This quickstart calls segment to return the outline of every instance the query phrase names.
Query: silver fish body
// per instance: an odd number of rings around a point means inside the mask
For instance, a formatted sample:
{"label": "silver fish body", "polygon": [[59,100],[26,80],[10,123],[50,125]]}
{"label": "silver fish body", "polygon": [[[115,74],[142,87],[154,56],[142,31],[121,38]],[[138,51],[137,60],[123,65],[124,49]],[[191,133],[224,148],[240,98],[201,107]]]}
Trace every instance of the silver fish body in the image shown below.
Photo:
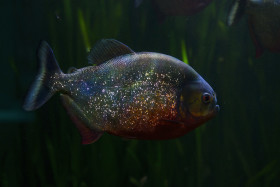
{"label": "silver fish body", "polygon": [[[60,92],[63,104],[78,128],[83,138],[83,143],[91,143],[100,137],[103,132],[104,132],[128,138],[149,139],[166,139],[178,137],[195,128],[214,116],[218,109],[215,93],[206,81],[188,65],[173,57],[158,53],[137,53],[133,52],[115,57],[97,66],[91,66],[76,70],[69,74],[65,74],[58,71],[50,76],[46,86],[50,88],[50,93]],[[194,93],[200,93],[199,100],[201,100],[205,92],[209,97],[209,101],[206,108],[202,111],[195,106],[189,111],[190,103],[197,103],[197,98]]]}

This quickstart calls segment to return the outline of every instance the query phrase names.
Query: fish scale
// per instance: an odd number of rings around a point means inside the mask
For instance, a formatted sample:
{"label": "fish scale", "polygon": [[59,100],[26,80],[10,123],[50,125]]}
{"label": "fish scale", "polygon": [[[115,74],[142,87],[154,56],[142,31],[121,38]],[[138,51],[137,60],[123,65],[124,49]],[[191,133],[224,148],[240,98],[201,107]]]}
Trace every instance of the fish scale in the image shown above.
{"label": "fish scale", "polygon": [[40,52],[39,61],[41,68],[39,74],[35,80],[27,97],[24,107],[27,110],[33,110],[38,108],[48,100],[55,92],[59,92],[64,106],[73,121],[80,132],[83,144],[91,143],[97,140],[105,132],[115,135],[127,138],[148,139],[166,139],[175,138],[183,135],[197,127],[213,117],[219,109],[215,93],[209,84],[194,70],[190,66],[175,58],[164,54],[148,52],[136,53],[123,44],[115,40],[102,40],[92,50],[89,57],[89,62],[96,65],[79,69],[71,68],[71,73],[65,74],[60,70],[52,51],[48,44],[43,43]]}
{"label": "fish scale", "polygon": [[[131,129],[141,125],[141,128],[148,128],[156,124],[159,117],[149,116],[151,113],[161,113],[161,116],[169,120],[170,116],[175,117],[175,104],[177,99],[175,87],[180,87],[180,80],[184,80],[182,69],[174,67],[168,68],[159,68],[169,61],[171,57],[165,55],[161,55],[149,53],[141,53],[132,56],[130,55],[119,60],[110,61],[106,63],[98,68],[94,67],[89,67],[77,72],[70,76],[69,75],[59,78],[54,76],[54,79],[63,79],[56,82],[59,85],[53,84],[55,90],[60,86],[62,90],[68,92],[71,97],[78,103],[82,103],[82,108],[89,120],[92,121],[91,128],[96,128],[103,131],[113,131],[116,125],[120,124],[120,128],[124,130],[127,128]],[[171,74],[176,74],[178,77],[171,77]],[[149,62],[150,57],[155,60]],[[161,69],[161,73],[155,73]],[[84,85],[92,85],[85,88]],[[151,109],[154,112],[146,112]]]}

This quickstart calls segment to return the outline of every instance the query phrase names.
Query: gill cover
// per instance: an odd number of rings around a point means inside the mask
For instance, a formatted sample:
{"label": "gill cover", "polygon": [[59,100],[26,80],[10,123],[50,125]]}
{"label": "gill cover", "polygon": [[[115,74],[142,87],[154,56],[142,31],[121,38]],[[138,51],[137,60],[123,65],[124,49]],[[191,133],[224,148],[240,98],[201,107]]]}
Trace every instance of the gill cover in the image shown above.
{"label": "gill cover", "polygon": [[203,79],[201,80],[194,81],[188,84],[183,88],[182,93],[180,97],[180,103],[181,109],[180,107],[180,112],[182,116],[186,116],[189,112],[193,117],[203,117],[207,116],[213,112],[216,102],[216,97],[214,91]]}

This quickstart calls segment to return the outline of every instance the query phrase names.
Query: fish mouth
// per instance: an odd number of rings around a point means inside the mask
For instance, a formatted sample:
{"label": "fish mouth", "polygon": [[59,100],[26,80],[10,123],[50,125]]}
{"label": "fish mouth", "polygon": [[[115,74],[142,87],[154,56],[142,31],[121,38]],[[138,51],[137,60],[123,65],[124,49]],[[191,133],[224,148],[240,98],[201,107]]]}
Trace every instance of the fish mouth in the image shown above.
{"label": "fish mouth", "polygon": [[219,112],[220,110],[220,106],[218,104],[214,104],[212,110],[212,111],[213,112],[209,113],[209,117],[211,117],[211,118],[216,116]]}
{"label": "fish mouth", "polygon": [[218,105],[214,105],[211,111],[211,112],[208,113],[208,115],[204,116],[205,118],[210,119],[214,117],[218,114],[220,110],[220,106]]}
{"label": "fish mouth", "polygon": [[203,123],[211,119],[216,116],[219,112],[220,110],[220,106],[216,104],[209,113],[205,116],[200,116],[198,117],[193,115],[189,110],[187,111],[189,118],[185,124],[193,123],[195,121],[197,123]]}
{"label": "fish mouth", "polygon": [[214,104],[214,106],[211,113],[210,112],[206,118],[209,119],[213,119],[211,118],[216,117],[220,110],[220,106],[216,104],[215,106]]}
{"label": "fish mouth", "polygon": [[220,111],[220,106],[218,105],[216,105],[214,109],[214,113],[218,114],[217,113]]}

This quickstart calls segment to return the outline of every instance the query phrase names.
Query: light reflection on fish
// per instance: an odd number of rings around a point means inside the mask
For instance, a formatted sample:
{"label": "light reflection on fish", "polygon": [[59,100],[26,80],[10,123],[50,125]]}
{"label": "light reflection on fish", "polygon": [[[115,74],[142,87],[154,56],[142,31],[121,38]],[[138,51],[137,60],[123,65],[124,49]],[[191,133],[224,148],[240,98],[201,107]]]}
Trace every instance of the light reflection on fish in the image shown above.
{"label": "light reflection on fish", "polygon": [[216,94],[206,81],[188,65],[177,59],[170,56],[158,53],[146,52],[136,53],[124,44],[112,39],[106,39],[97,43],[90,53],[89,58],[89,63],[97,65],[78,69],[72,68],[68,74],[64,74],[60,69],[53,54],[53,52],[47,43],[43,42],[39,49],[39,73],[31,87],[24,104],[24,109],[28,111],[34,110],[42,106],[54,93],[59,92],[64,106],[79,130],[82,137],[82,144],[88,144],[94,142],[105,132],[115,135],[127,138],[146,139],[166,139],[175,138],[183,135],[215,116],[220,107],[217,104]]}
{"label": "light reflection on fish", "polygon": [[235,0],[232,7],[228,17],[228,25],[231,25],[235,23],[246,13],[248,16],[248,23],[251,37],[253,41],[256,48],[256,57],[260,57],[263,53],[266,48],[271,52],[280,53],[280,0]]}

